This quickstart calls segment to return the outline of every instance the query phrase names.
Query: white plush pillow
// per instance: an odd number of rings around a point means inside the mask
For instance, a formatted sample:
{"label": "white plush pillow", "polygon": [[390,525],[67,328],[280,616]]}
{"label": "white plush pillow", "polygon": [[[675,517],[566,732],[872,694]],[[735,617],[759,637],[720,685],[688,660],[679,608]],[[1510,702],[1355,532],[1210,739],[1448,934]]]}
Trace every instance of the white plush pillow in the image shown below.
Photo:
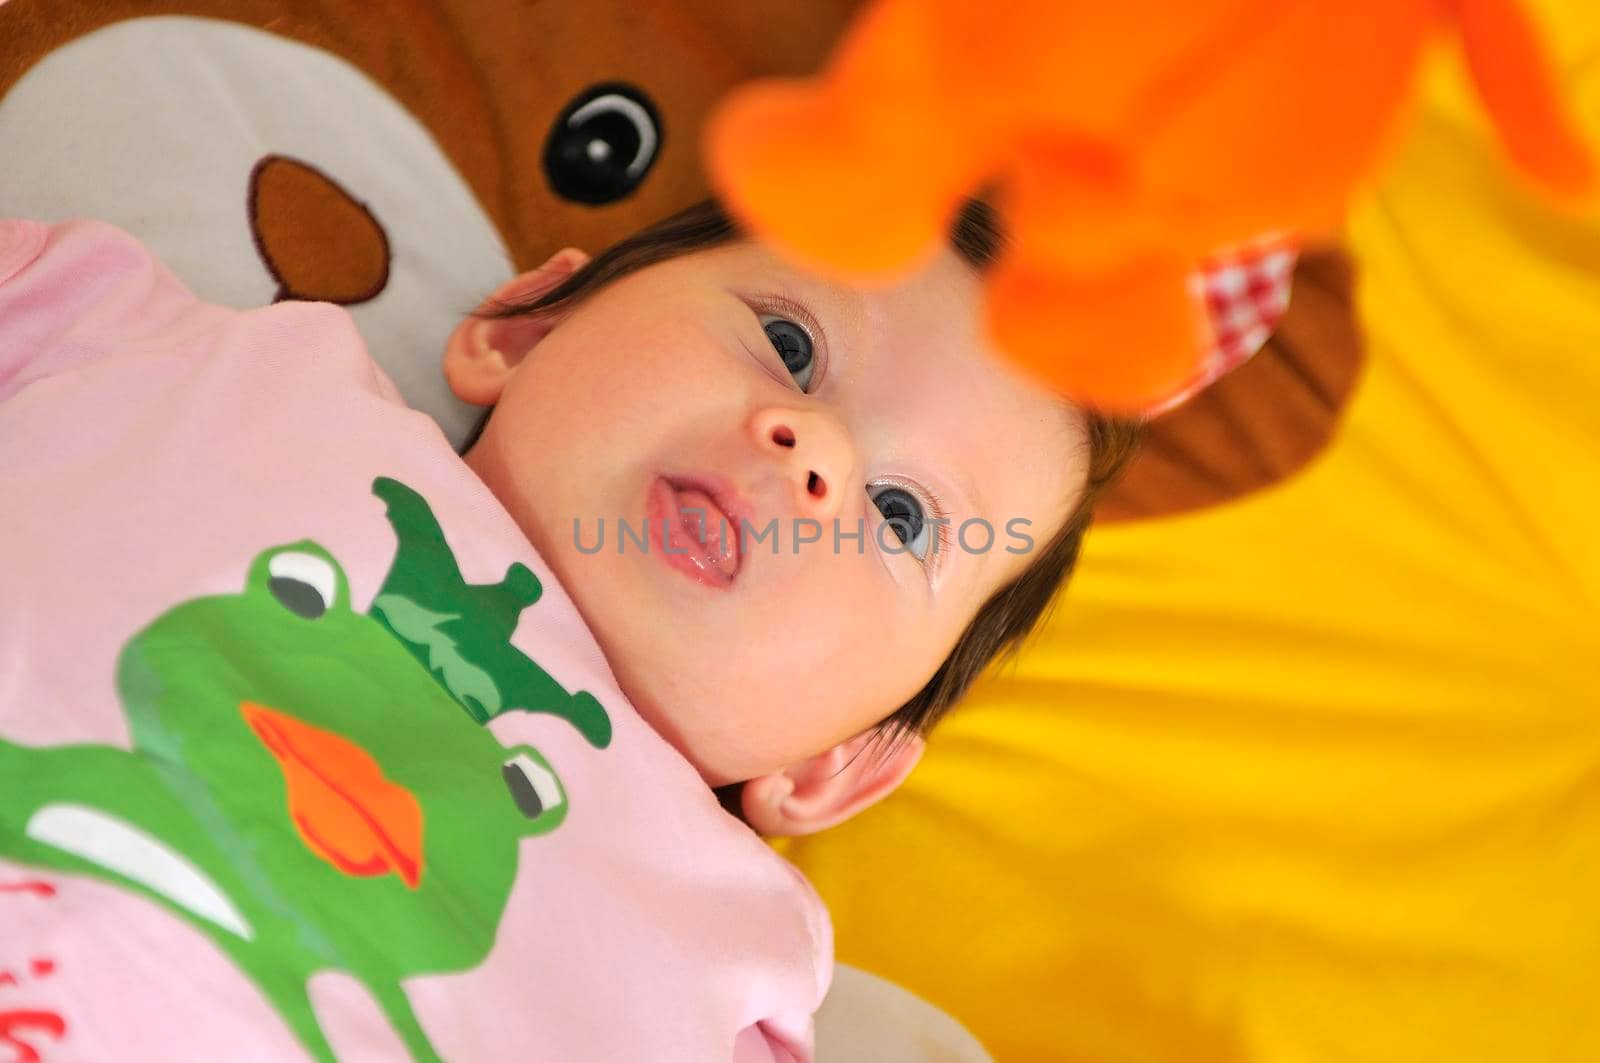
{"label": "white plush pillow", "polygon": [[945,1012],[894,983],[849,965],[837,964],[831,989],[816,1017],[815,1059],[820,1063],[993,1063],[992,1057],[969,1032]]}
{"label": "white plush pillow", "polygon": [[426,129],[383,88],[354,66],[330,53],[237,23],[164,15],[118,22],[60,47],[27,72],[0,102],[0,215],[51,222],[89,216],[112,222],[137,236],[204,300],[241,308],[272,303],[279,286],[258,251],[249,216],[250,176],[259,161],[274,154],[308,162],[365,207],[387,234],[390,256],[388,279],[379,295],[349,307],[376,360],[388,371],[410,404],[435,418],[455,444],[464,439],[478,413],[450,395],[438,366],[444,340],[460,318],[514,272],[509,254],[491,221]]}

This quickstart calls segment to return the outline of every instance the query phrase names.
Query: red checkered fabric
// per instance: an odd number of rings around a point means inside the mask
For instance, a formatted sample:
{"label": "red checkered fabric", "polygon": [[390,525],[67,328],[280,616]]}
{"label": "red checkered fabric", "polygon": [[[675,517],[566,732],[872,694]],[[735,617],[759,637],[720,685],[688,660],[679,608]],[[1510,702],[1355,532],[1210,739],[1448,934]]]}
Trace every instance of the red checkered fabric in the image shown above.
{"label": "red checkered fabric", "polygon": [[1272,236],[1212,257],[1191,278],[1191,292],[1204,308],[1211,328],[1211,345],[1198,371],[1183,388],[1148,412],[1151,416],[1173,408],[1251,357],[1261,348],[1287,310],[1291,277],[1298,254],[1286,239]]}

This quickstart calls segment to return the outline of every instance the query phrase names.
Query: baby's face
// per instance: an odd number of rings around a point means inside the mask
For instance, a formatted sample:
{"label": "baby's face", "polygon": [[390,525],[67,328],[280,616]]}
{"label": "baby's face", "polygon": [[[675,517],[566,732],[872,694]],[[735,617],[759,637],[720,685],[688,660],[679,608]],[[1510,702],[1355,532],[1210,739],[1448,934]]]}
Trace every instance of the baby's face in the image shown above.
{"label": "baby's face", "polygon": [[879,723],[926,684],[986,597],[1024,569],[1067,516],[1083,486],[1087,465],[1082,416],[1029,382],[982,342],[980,279],[950,250],[893,288],[857,289],[810,276],[748,241],[661,262],[611,284],[575,307],[511,370],[488,426],[466,460],[508,509],[573,598],[637,710],[715,786],[765,775],[804,760]]}

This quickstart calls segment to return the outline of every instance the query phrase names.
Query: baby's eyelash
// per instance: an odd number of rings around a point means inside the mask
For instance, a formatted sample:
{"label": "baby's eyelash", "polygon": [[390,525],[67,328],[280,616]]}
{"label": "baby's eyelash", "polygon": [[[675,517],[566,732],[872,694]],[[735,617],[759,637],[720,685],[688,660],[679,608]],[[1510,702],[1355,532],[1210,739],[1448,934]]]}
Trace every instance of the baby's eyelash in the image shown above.
{"label": "baby's eyelash", "polygon": [[818,322],[806,307],[786,297],[774,294],[764,294],[751,297],[750,301],[762,312],[790,318],[803,326],[810,336],[813,346],[820,349],[825,346],[825,336]]}
{"label": "baby's eyelash", "polygon": [[759,321],[763,314],[786,319],[798,325],[809,336],[813,367],[802,391],[813,395],[828,377],[830,362],[827,337],[818,320],[804,305],[784,296],[769,292],[758,294],[747,294],[742,297]]}
{"label": "baby's eyelash", "polygon": [[869,483],[869,493],[873,486],[889,485],[908,491],[922,500],[929,511],[924,518],[939,521],[933,525],[936,536],[935,546],[930,549],[928,557],[918,561],[931,570],[933,566],[943,563],[939,560],[949,547],[952,535],[949,525],[949,511],[941,497],[930,488],[898,476],[880,476]]}
{"label": "baby's eyelash", "polygon": [[931,554],[934,564],[940,563],[937,559],[947,552],[951,539],[951,533],[942,503],[936,499],[932,499],[939,522],[935,524],[936,536],[936,545]]}
{"label": "baby's eyelash", "polygon": [[936,524],[937,538],[937,548],[940,553],[946,552],[952,539],[945,507],[940,499],[934,498],[932,499],[937,515],[940,519],[940,523]]}

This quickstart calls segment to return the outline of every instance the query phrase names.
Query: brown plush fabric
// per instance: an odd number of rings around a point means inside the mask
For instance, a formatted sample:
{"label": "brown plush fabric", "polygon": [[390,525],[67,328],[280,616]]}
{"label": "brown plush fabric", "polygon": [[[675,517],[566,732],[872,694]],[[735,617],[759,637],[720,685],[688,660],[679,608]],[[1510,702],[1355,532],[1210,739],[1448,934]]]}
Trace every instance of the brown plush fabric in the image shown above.
{"label": "brown plush fabric", "polygon": [[1117,486],[1100,502],[1100,521],[1126,521],[1178,514],[1212,506],[1247,495],[1289,477],[1309,463],[1333,438],[1363,363],[1363,347],[1354,316],[1352,266],[1344,251],[1321,247],[1304,252],[1295,272],[1289,309],[1275,334],[1253,359],[1178,408],[1152,422],[1141,451]]}
{"label": "brown plush fabric", "polygon": [[[276,300],[296,299],[351,304],[373,298],[387,284],[390,253],[386,232],[368,208],[331,177],[305,162],[272,154],[258,162],[249,179],[249,217],[257,251],[270,273],[280,282]],[[316,242],[303,238],[312,232],[320,235]]]}

